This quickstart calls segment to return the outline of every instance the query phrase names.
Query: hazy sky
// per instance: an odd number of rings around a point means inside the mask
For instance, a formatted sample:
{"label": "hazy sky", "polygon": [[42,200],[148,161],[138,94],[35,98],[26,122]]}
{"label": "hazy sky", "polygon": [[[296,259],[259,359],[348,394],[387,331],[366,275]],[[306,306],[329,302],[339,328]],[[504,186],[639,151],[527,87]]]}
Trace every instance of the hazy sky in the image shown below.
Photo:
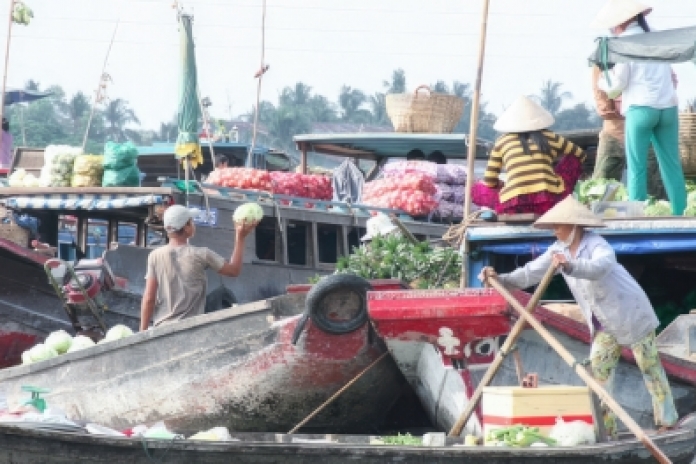
{"label": "hazy sky", "polygon": [[[271,66],[263,82],[262,98],[275,102],[281,88],[301,80],[335,102],[343,83],[370,93],[382,90],[382,83],[399,66],[405,70],[409,89],[441,79],[449,83],[456,80],[473,84],[479,41],[482,0],[267,0],[266,62]],[[170,121],[177,108],[179,70],[177,22],[172,0],[25,0],[36,15],[30,26],[13,26],[7,86],[20,88],[30,77],[44,85],[60,84],[69,95],[79,90],[92,95],[97,85],[111,37],[119,19],[120,23],[107,68],[114,81],[108,88],[109,97],[127,99],[142,121],[142,127],[156,129],[161,121]],[[491,0],[482,99],[489,102],[488,110],[498,114],[516,95],[536,93],[545,79],[559,80],[574,97],[571,103],[592,102],[586,58],[594,47],[594,38],[604,32],[589,29],[589,23],[606,0]],[[211,114],[226,118],[248,111],[255,100],[256,81],[252,78],[260,63],[261,0],[186,0],[183,5],[194,14],[194,31],[201,92],[212,100]],[[655,0],[649,21],[654,30],[696,25],[696,0]],[[696,67],[692,63],[674,66],[680,80],[679,92],[682,102],[696,97]],[[7,15],[0,15],[0,33],[5,44]],[[0,10],[9,8],[9,0],[2,0]]]}

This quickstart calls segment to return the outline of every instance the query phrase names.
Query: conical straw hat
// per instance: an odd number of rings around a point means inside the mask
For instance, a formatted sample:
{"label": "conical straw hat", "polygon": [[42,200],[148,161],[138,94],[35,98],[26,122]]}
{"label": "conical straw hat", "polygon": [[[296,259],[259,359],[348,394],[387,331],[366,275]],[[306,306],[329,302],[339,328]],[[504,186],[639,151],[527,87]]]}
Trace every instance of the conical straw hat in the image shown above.
{"label": "conical straw hat", "polygon": [[534,227],[543,229],[547,229],[551,228],[555,225],[574,225],[586,227],[604,227],[602,219],[596,215],[570,195],[569,195],[544,214],[534,223]]}
{"label": "conical straw hat", "polygon": [[620,25],[641,13],[648,15],[653,9],[634,0],[609,0],[597,15],[591,24],[591,27],[597,29],[610,29]]}
{"label": "conical straw hat", "polygon": [[495,130],[502,133],[519,133],[535,131],[545,129],[553,125],[555,121],[553,116],[546,110],[538,104],[526,96],[521,96],[511,104],[497,120],[494,126]]}

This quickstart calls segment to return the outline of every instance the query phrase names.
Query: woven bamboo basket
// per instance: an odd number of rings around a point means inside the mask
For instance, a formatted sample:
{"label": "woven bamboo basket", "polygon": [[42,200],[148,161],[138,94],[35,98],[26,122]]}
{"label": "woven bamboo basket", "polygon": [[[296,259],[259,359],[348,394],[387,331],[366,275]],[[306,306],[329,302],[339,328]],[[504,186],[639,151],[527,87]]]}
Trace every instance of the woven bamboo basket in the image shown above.
{"label": "woven bamboo basket", "polygon": [[696,113],[690,110],[679,114],[679,142],[680,156],[683,169],[685,175],[696,175]]}
{"label": "woven bamboo basket", "polygon": [[0,207],[0,221],[2,221],[6,216],[9,220],[9,223],[0,222],[0,237],[14,243],[24,247],[28,247],[30,231],[16,224],[13,213],[7,210],[3,207]]}
{"label": "woven bamboo basket", "polygon": [[463,98],[452,95],[440,94],[431,92],[429,86],[421,85],[411,94],[387,94],[386,99],[386,110],[396,132],[413,133],[451,133],[459,122],[463,112],[465,102]]}

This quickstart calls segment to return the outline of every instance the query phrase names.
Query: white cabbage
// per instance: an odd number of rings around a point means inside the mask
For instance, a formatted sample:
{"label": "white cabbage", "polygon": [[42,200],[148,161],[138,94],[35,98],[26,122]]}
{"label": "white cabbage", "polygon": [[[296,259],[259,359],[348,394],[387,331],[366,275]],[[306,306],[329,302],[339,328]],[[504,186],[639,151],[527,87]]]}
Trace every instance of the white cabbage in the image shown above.
{"label": "white cabbage", "polygon": [[128,337],[133,335],[133,331],[125,325],[120,324],[115,326],[108,330],[104,339],[99,342],[102,343],[113,341]]}
{"label": "white cabbage", "polygon": [[250,223],[260,221],[263,217],[263,210],[259,204],[255,203],[246,203],[236,208],[233,217],[233,221],[236,223]]}
{"label": "white cabbage", "polygon": [[66,331],[62,330],[58,330],[49,334],[44,343],[49,347],[55,350],[59,354],[63,354],[67,352],[70,347],[72,343],[72,338]]}
{"label": "white cabbage", "polygon": [[82,335],[78,335],[72,339],[72,343],[70,347],[67,352],[70,353],[94,346],[95,344],[89,337]]}
{"label": "white cabbage", "polygon": [[23,365],[27,365],[32,363],[33,362],[31,358],[30,351],[31,350],[27,350],[23,352],[21,356],[22,362]]}
{"label": "white cabbage", "polygon": [[42,343],[36,345],[29,350],[28,356],[32,362],[38,362],[56,357],[58,354],[55,350],[49,347]]}

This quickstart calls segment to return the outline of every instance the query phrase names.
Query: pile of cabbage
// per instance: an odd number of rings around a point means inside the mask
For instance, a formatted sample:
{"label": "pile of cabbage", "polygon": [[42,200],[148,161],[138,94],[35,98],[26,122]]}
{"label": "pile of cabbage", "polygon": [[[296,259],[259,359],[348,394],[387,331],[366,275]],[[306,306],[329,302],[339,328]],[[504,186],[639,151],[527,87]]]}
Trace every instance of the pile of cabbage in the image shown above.
{"label": "pile of cabbage", "polygon": [[[95,345],[94,341],[88,337],[83,335],[79,335],[72,337],[65,330],[59,330],[49,334],[45,341],[36,345],[22,353],[22,364],[26,365],[54,358],[63,354],[75,352]],[[126,326],[120,324],[111,328],[106,334],[105,338],[98,343],[101,344],[125,338],[133,335],[133,331]]]}
{"label": "pile of cabbage", "polygon": [[8,179],[8,183],[10,187],[31,187],[35,188],[40,186],[39,178],[38,178],[31,173],[27,173],[23,168],[18,168],[11,174]]}
{"label": "pile of cabbage", "polygon": [[84,155],[79,155],[75,158],[71,183],[72,187],[98,187],[102,185],[102,181],[104,169],[103,164],[103,155],[82,154]]}
{"label": "pile of cabbage", "polygon": [[82,148],[63,145],[48,145],[44,152],[44,165],[42,168],[40,176],[40,186],[45,187],[70,187],[72,179],[74,163],[77,156],[82,154]]}

